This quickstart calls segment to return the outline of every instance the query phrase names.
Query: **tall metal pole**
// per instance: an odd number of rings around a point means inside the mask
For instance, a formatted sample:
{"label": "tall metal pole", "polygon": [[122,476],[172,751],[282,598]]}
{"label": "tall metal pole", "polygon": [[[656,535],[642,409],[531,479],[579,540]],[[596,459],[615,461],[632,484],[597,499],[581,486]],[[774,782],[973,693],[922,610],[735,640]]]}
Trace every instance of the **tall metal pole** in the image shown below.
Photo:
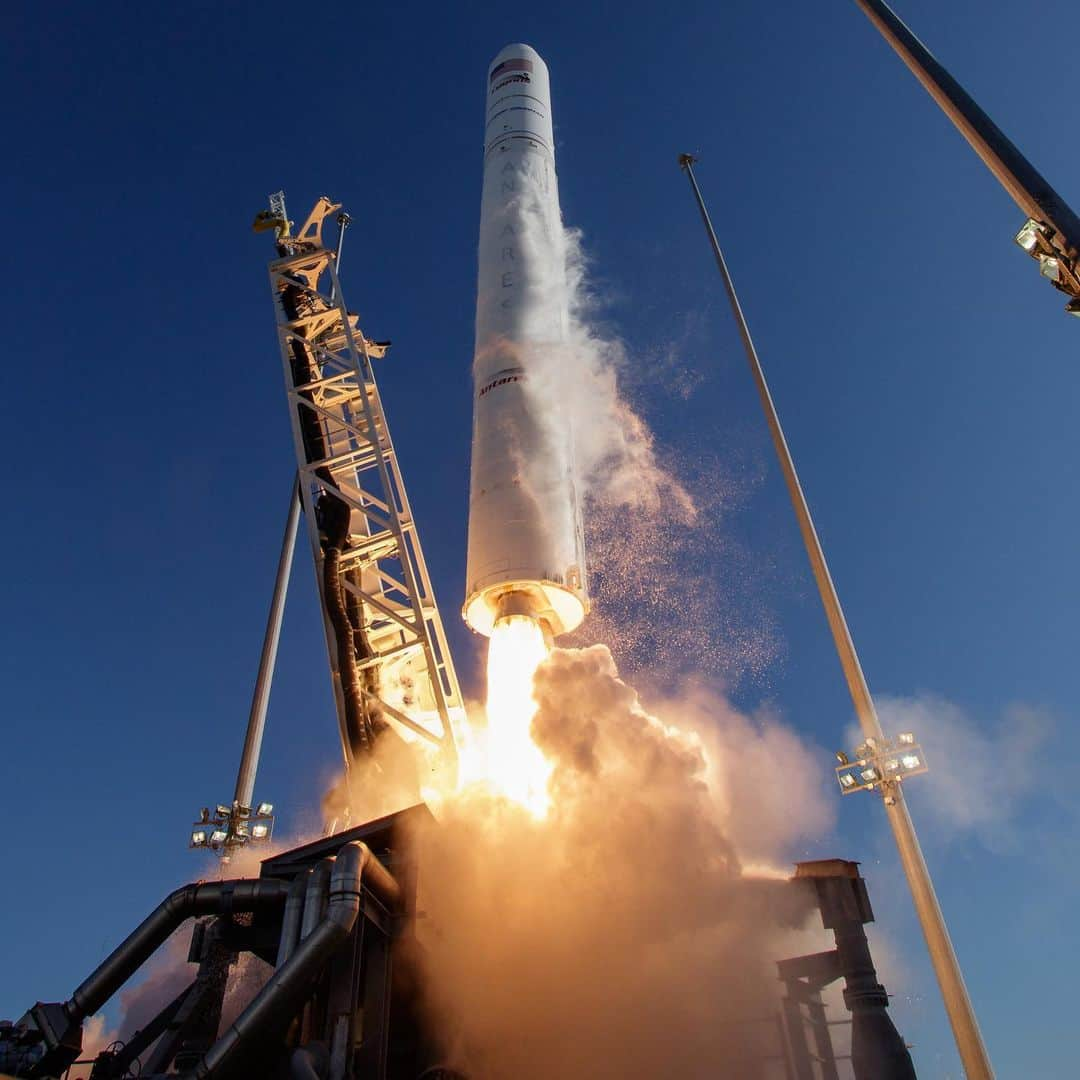
{"label": "tall metal pole", "polygon": [[[336,219],[339,229],[334,260],[336,273],[340,275],[341,263],[345,233],[351,222],[351,215],[343,211],[338,214]],[[329,300],[333,303],[336,299],[337,279],[332,282]]]}
{"label": "tall metal pole", "polygon": [[1058,193],[883,0],[855,0],[858,5],[1027,216],[1050,225],[1062,237],[1065,247],[1074,252],[1080,251],[1080,220]]}
{"label": "tall metal pole", "polygon": [[1059,290],[1074,298],[1065,308],[1071,314],[1080,316],[1080,219],[1058,193],[883,0],[855,0],[859,7],[907,66],[1029,219],[1037,228],[1025,227],[1015,239],[1028,254],[1039,260],[1042,272]]}
{"label": "tall metal pole", "polygon": [[244,745],[235,788],[234,805],[251,808],[271,686],[273,677],[285,603],[297,537],[301,506],[298,480],[294,479],[290,493],[290,503],[253,696]]}
{"label": "tall metal pole", "polygon": [[[823,551],[766,379],[733,283],[693,171],[694,157],[685,153],[678,158],[689,179],[735,318],[802,536],[857,717],[865,737],[881,740],[885,737]],[[892,780],[881,784],[883,801],[927,945],[963,1066],[969,1080],[991,1080],[994,1075],[979,1027],[900,785]]]}

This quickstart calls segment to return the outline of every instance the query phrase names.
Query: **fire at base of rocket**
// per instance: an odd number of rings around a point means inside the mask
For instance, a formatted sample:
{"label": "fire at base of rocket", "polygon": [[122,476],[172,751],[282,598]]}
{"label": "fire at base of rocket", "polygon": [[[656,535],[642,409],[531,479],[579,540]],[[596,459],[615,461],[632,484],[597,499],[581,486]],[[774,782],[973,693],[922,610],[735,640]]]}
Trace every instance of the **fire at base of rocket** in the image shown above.
{"label": "fire at base of rocket", "polygon": [[564,244],[555,168],[548,69],[537,52],[525,44],[512,44],[501,50],[489,66],[481,213],[474,377],[474,417],[471,468],[465,620],[477,632],[490,636],[498,620],[523,615],[537,620],[552,638],[579,626],[588,609],[581,516],[574,475],[572,432],[553,402],[560,366],[573,361],[566,341],[568,318]]}

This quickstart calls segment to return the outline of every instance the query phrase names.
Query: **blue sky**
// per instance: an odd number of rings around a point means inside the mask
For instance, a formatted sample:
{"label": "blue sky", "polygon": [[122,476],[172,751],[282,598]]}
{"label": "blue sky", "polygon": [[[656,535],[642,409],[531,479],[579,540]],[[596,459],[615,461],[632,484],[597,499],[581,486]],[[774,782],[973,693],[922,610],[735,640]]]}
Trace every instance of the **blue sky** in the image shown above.
{"label": "blue sky", "polygon": [[[395,340],[380,383],[463,683],[478,691],[478,647],[456,618],[463,587],[471,356],[485,64],[508,40],[531,42],[551,67],[561,197],[566,221],[583,229],[610,325],[627,341],[644,385],[640,395],[661,441],[678,453],[712,455],[747,491],[721,525],[748,556],[749,612],[775,628],[783,654],[764,674],[734,677],[729,690],[743,708],[766,706],[825,749],[842,742],[851,711],[720,285],[675,155],[700,152],[699,177],[753,328],[873,690],[919,703],[923,741],[939,716],[951,751],[908,796],[999,1075],[1065,1076],[1079,878],[1072,858],[1078,805],[1068,777],[1077,757],[1075,420],[1080,392],[1076,323],[1011,239],[1023,217],[850,0],[813,5],[733,3],[332,6],[307,25],[294,5],[22,5],[8,16],[0,73],[6,110],[7,388],[2,425],[10,471],[0,652],[6,719],[0,781],[7,869],[0,1017],[66,994],[166,891],[202,870],[183,847],[192,813],[231,792],[294,462],[265,273],[270,241],[247,228],[268,192],[284,186],[295,218],[323,191],[344,202],[355,218],[342,271],[369,336]],[[1033,63],[1031,45],[1073,13],[1066,0],[903,0],[897,10],[1075,208],[1080,161],[1054,73]],[[284,830],[310,824],[338,752],[310,566],[299,552],[257,794],[278,804]],[[880,814],[868,799],[844,799],[836,831],[805,852],[863,859],[882,933],[905,967],[895,1015],[924,1076],[959,1076],[948,1032]],[[658,356],[697,382],[688,400],[665,392]]]}

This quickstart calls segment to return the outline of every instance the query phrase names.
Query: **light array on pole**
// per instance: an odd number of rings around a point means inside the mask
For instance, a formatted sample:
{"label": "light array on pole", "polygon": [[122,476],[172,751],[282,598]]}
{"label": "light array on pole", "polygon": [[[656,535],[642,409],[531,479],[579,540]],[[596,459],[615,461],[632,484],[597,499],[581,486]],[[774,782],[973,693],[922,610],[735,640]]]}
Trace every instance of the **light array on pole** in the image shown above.
{"label": "light array on pole", "polygon": [[1040,273],[1060,291],[1071,297],[1066,306],[1067,313],[1080,317],[1080,273],[1076,261],[1051,226],[1030,217],[1015,237],[1015,241],[1022,249],[1039,262]]}
{"label": "light array on pole", "polygon": [[252,843],[264,843],[271,839],[274,824],[273,805],[269,803],[260,803],[254,808],[243,806],[235,802],[231,805],[218,804],[212,812],[207,806],[202,809],[199,820],[192,825],[189,848],[207,848],[226,859],[234,849]]}
{"label": "light array on pole", "polygon": [[835,770],[842,793],[847,794],[870,789],[928,771],[924,753],[912,733],[902,733],[894,739],[884,738],[869,738],[850,755],[842,751],[836,754],[840,763]]}

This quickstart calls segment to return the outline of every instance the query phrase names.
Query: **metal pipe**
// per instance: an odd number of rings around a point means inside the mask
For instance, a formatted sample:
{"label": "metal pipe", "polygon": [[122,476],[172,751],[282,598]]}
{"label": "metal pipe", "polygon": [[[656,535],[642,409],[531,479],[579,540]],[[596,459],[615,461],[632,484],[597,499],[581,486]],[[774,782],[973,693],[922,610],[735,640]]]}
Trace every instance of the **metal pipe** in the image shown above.
{"label": "metal pipe", "polygon": [[41,1075],[61,1074],[79,1057],[82,1043],[82,1022],[87,1016],[97,1012],[183,921],[191,916],[238,911],[247,912],[284,902],[288,886],[286,882],[269,879],[238,879],[229,881],[190,884],[174,891],[77,987],[69,1000],[62,1003],[37,1003],[27,1012],[27,1018],[45,1039],[46,1053],[36,1066]]}
{"label": "metal pipe", "polygon": [[327,1076],[329,1080],[345,1080],[350,1055],[351,1017],[348,1013],[337,1016],[332,1033]]}
{"label": "metal pipe", "polygon": [[[693,171],[693,155],[683,154],[678,160],[686,172],[733,311],[800,530],[858,720],[866,738],[883,739],[883,731],[825,557],[768,385],[730,274]],[[889,781],[881,787],[885,807],[963,1065],[969,1080],[990,1080],[993,1072],[977,1021],[900,785]]]}
{"label": "metal pipe", "polygon": [[[334,856],[329,856],[320,861],[309,873],[304,899],[303,914],[298,941],[298,945],[307,939],[324,918],[330,881],[334,863]],[[306,1041],[312,1038],[313,1004],[309,1002],[303,1006],[299,1030],[301,1041]]]}
{"label": "metal pipe", "polygon": [[286,897],[289,883],[274,879],[238,879],[216,882],[189,884],[174,891],[122,942],[74,992],[63,1009],[75,1023],[98,1011],[157,948],[184,920],[192,916],[228,912],[248,912],[282,903]]}
{"label": "metal pipe", "polygon": [[1030,218],[1047,223],[1057,231],[1065,241],[1064,246],[1074,252],[1080,251],[1080,219],[1047,181],[910,30],[882,0],[855,0],[862,10],[968,142],[1024,213]]}
{"label": "metal pipe", "polygon": [[355,841],[341,848],[333,865],[326,916],[302,942],[286,964],[275,972],[256,997],[204,1056],[195,1069],[183,1075],[185,1080],[198,1080],[223,1073],[236,1063],[237,1049],[258,1044],[258,1039],[285,1023],[294,1014],[317,972],[349,938],[359,914],[362,887],[370,888],[383,902],[394,908],[400,906],[400,891],[397,884],[364,843]]}
{"label": "metal pipe", "polygon": [[323,919],[332,872],[335,864],[334,857],[327,857],[320,861],[312,870],[307,879],[299,941],[301,942],[309,936]]}
{"label": "metal pipe", "polygon": [[288,960],[298,943],[308,877],[311,870],[306,870],[297,874],[290,885],[285,904],[278,950],[274,967],[279,968]]}
{"label": "metal pipe", "polygon": [[[315,1051],[309,1046],[295,1048],[289,1060],[289,1072],[290,1080],[322,1080],[326,1072],[325,1068],[317,1068]],[[325,1053],[321,1055],[320,1064],[325,1065]]]}
{"label": "metal pipe", "polygon": [[288,513],[254,691],[234,795],[234,804],[251,809],[271,686],[273,678],[286,598],[298,531],[301,506],[298,476],[293,482]]}
{"label": "metal pipe", "polygon": [[834,928],[837,961],[845,984],[844,1001],[852,1016],[851,1045],[851,1061],[856,1080],[915,1080],[916,1075],[907,1046],[886,1011],[889,1003],[887,991],[879,982],[863,926],[859,921],[851,919]]}

